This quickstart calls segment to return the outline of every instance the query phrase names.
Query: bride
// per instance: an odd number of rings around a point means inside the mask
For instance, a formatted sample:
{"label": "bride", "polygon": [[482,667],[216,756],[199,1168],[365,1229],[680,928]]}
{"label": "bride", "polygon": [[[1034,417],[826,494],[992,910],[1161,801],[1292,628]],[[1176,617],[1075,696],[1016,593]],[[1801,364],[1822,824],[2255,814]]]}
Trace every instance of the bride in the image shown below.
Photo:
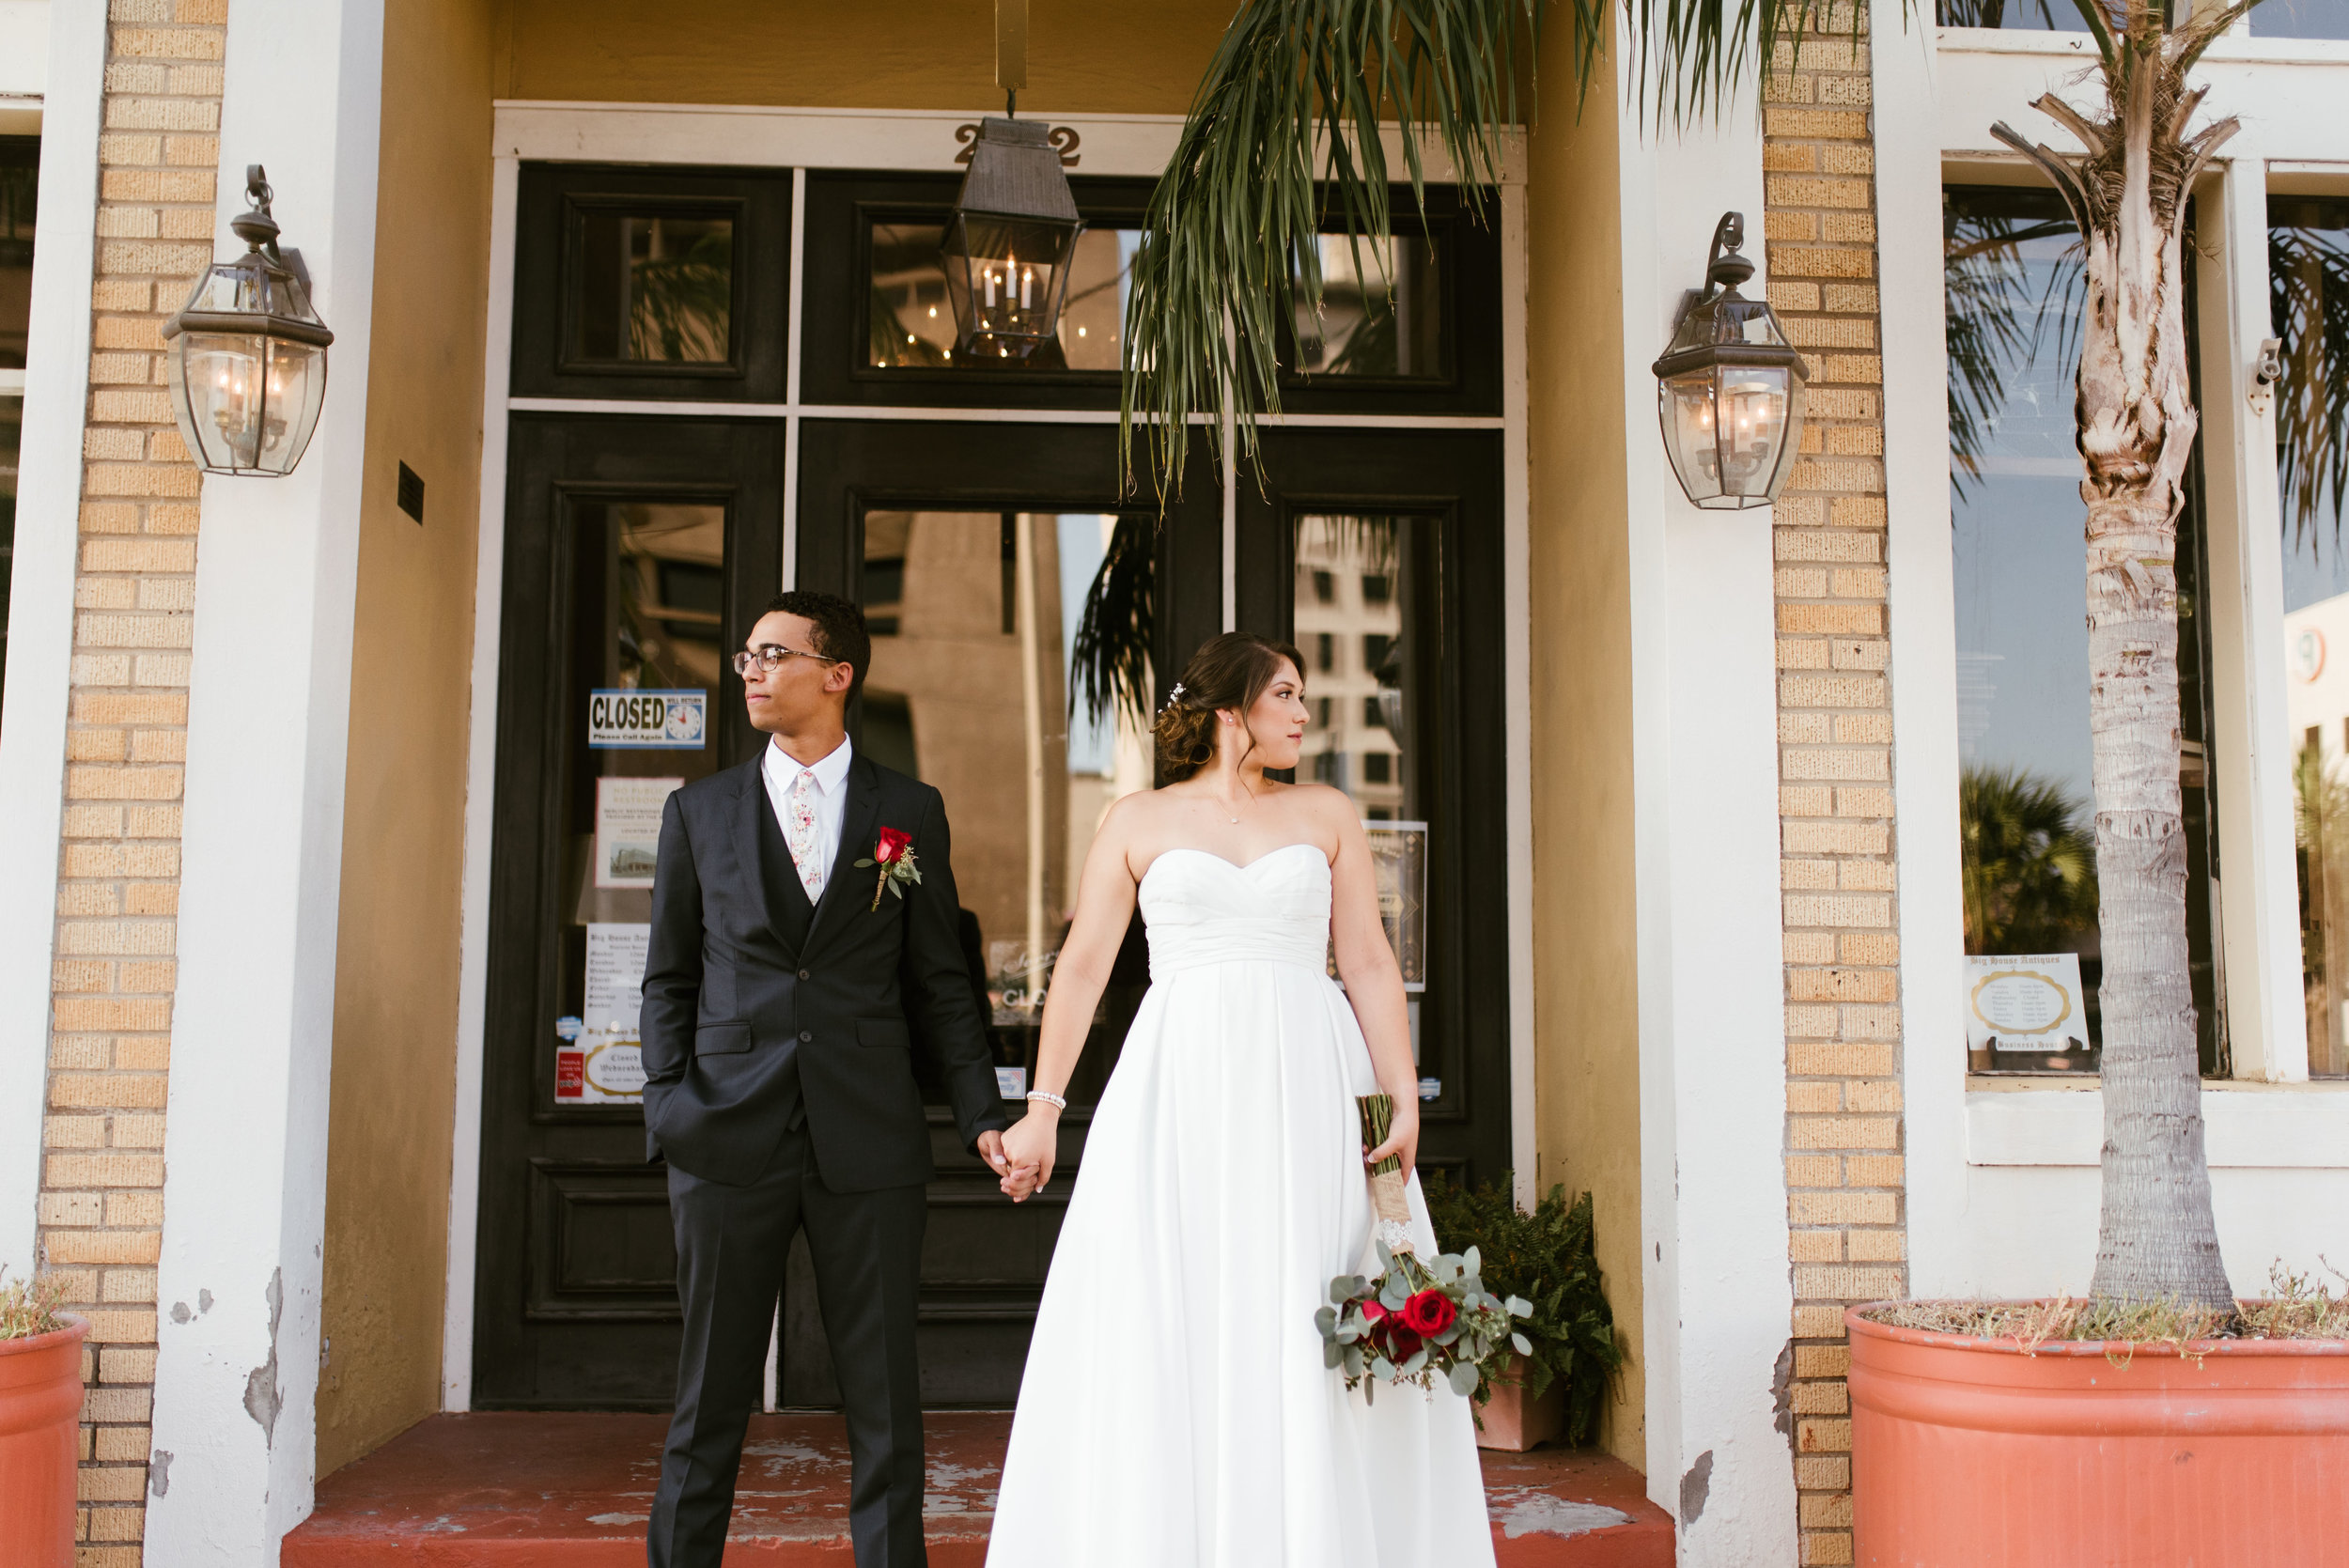
{"label": "bride", "polygon": [[[1052,1180],[1062,1097],[1136,906],[1147,923],[1152,983],[1095,1113],[1037,1317],[1001,1484],[987,1563],[1001,1568],[1475,1568],[1494,1560],[1469,1402],[1446,1388],[1385,1387],[1373,1404],[1327,1367],[1314,1316],[1333,1276],[1377,1272],[1365,1165],[1393,1153],[1411,1170],[1420,1125],[1403,987],[1380,919],[1367,840],[1349,799],[1325,784],[1283,784],[1263,775],[1298,764],[1308,716],[1296,648],[1237,632],[1202,646],[1155,724],[1164,788],[1121,798],[1107,815],[1083,869],[1076,914],[1048,996],[1029,1113],[1005,1135],[1005,1191],[1021,1202]],[[1364,1151],[1354,1096],[1383,1091],[1394,1099],[1391,1138]],[[1437,1250],[1415,1174],[1408,1185],[1414,1239],[1423,1257]],[[1325,976],[1331,939],[1344,991]]]}

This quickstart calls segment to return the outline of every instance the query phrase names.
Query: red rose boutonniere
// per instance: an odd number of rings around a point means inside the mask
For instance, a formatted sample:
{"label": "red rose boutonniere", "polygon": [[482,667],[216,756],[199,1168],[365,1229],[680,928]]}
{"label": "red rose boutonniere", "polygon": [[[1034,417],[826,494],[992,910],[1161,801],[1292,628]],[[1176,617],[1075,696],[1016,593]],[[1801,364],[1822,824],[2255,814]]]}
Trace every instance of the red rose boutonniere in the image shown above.
{"label": "red rose boutonniere", "polygon": [[879,830],[874,854],[854,862],[859,868],[879,866],[876,891],[870,910],[877,910],[884,889],[903,899],[907,884],[918,884],[922,879],[915,859],[910,834],[896,829],[884,827]]}

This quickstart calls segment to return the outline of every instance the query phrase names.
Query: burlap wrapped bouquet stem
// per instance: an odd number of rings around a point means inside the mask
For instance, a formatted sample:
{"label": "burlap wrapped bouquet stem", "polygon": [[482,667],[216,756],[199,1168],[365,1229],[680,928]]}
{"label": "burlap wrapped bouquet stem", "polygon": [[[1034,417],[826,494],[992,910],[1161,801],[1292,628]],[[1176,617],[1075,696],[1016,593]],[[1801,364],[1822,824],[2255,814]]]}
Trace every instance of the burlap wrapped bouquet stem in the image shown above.
{"label": "burlap wrapped bouquet stem", "polygon": [[[1371,1168],[1369,1182],[1377,1235],[1394,1252],[1416,1251],[1410,1237],[1406,1172],[1399,1156],[1390,1155]],[[1391,1096],[1382,1094],[1357,1097],[1366,1147],[1375,1148],[1385,1141],[1392,1126],[1393,1103]]]}

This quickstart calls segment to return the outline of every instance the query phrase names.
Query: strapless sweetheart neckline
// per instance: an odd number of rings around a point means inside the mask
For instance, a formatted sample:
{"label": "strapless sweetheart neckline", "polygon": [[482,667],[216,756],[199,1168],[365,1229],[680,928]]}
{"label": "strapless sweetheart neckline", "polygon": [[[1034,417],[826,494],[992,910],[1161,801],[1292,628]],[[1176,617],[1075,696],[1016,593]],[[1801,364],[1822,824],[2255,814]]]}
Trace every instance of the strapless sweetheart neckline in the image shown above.
{"label": "strapless sweetheart neckline", "polygon": [[1290,850],[1308,849],[1319,856],[1325,868],[1329,866],[1328,856],[1315,845],[1306,841],[1299,841],[1268,851],[1245,863],[1236,862],[1211,851],[1190,846],[1178,846],[1161,851],[1143,874],[1142,880],[1145,881],[1170,857],[1186,854],[1198,856],[1216,862],[1242,875]]}

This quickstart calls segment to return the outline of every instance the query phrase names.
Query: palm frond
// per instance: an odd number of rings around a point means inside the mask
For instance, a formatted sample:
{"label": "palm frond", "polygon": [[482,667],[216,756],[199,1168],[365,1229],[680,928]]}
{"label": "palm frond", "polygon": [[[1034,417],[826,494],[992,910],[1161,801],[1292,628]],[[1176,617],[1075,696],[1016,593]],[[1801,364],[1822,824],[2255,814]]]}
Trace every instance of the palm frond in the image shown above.
{"label": "palm frond", "polygon": [[2088,813],[2060,784],[2022,769],[1968,767],[1960,774],[1960,804],[1964,917],[1967,952],[1978,954],[2017,954],[2058,950],[2066,939],[2097,925],[2098,900],[2093,837],[2080,826]]}
{"label": "palm frond", "polygon": [[[2054,364],[2076,359],[2086,275],[2077,228],[2068,219],[1951,210],[1945,217],[1945,327],[1950,373],[1947,396],[1952,462],[1952,485],[1961,498],[1981,477],[1981,468],[2011,390],[2045,349]],[[2033,287],[2024,248],[2035,241],[2070,237],[2073,243]]]}
{"label": "palm frond", "polygon": [[2284,374],[2277,389],[2277,441],[2280,488],[2286,503],[2285,524],[2295,543],[2311,540],[2327,508],[2338,537],[2344,497],[2349,497],[2349,213],[2332,203],[2295,202],[2316,221],[2270,223],[2271,329],[2281,341]]}
{"label": "palm frond", "polygon": [[[1130,476],[1137,424],[1145,428],[1153,478],[1162,499],[1179,483],[1194,419],[1208,423],[1214,442],[1228,421],[1252,464],[1257,415],[1280,411],[1281,312],[1318,313],[1323,296],[1317,236],[1331,225],[1353,245],[1358,272],[1365,246],[1381,256],[1391,234],[1392,185],[1407,183],[1424,211],[1424,147],[1439,147],[1451,163],[1470,215],[1482,218],[1484,194],[1502,175],[1506,129],[1521,124],[1518,83],[1538,45],[1547,0],[1247,0],[1225,33],[1147,210],[1128,305],[1120,425],[1121,455]],[[1825,16],[1829,0],[1621,0],[1621,32],[1634,52],[1633,85],[1642,113],[1681,122],[1719,110],[1741,82],[1760,73]],[[1570,0],[1565,7],[1578,94],[1585,96],[1614,42],[1619,13],[1610,0]],[[1380,128],[1399,126],[1402,170],[1391,169]],[[1856,37],[1862,10],[1843,0]]]}
{"label": "palm frond", "polygon": [[1121,705],[1146,730],[1154,700],[1149,658],[1155,638],[1156,527],[1148,516],[1119,516],[1081,610],[1071,650],[1070,717],[1081,706],[1095,723],[1101,722]]}

